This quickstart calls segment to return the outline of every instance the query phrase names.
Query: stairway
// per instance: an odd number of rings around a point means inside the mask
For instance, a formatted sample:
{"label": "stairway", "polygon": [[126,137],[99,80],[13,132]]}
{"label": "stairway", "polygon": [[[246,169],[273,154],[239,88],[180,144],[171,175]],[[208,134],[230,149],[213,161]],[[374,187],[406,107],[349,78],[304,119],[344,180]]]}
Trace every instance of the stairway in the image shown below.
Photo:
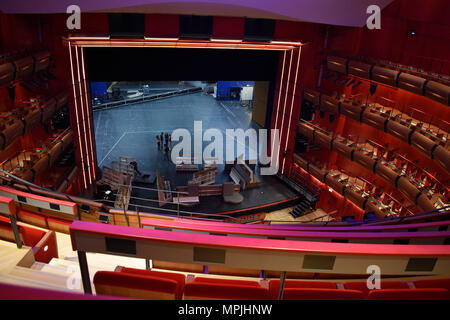
{"label": "stairway", "polygon": [[318,197],[309,190],[293,179],[290,178],[281,174],[282,173],[277,173],[277,177],[285,183],[299,194],[306,198],[309,202],[313,204],[318,201]]}
{"label": "stairway", "polygon": [[309,145],[308,140],[305,136],[301,135],[296,135],[295,138],[295,145],[294,149],[296,153],[303,153],[307,151]]}
{"label": "stairway", "polygon": [[295,180],[281,174],[282,173],[277,173],[277,177],[280,179],[299,194],[303,196],[302,198],[296,206],[290,213],[294,218],[302,216],[311,212],[311,209],[315,209],[315,204],[318,200],[318,196],[314,194]]}
{"label": "stairway", "polygon": [[[77,256],[70,256],[63,259],[59,258],[53,258],[48,264],[39,262],[35,262],[29,267],[24,267],[16,265],[0,274],[0,282],[10,284],[38,288],[48,289],[76,293],[83,293],[80,268]],[[114,271],[117,266],[121,265],[134,268],[145,269],[145,260],[143,259],[125,257],[102,254],[88,253],[87,256],[90,280],[92,289],[95,290],[93,283],[93,279],[97,271]]]}
{"label": "stairway", "polygon": [[299,153],[304,153],[308,151],[309,150],[313,150],[318,151],[316,150],[321,150],[321,147],[317,145],[313,144],[311,144],[306,136],[299,134],[298,133],[295,137],[295,143],[294,152]]}
{"label": "stairway", "polygon": [[297,218],[307,214],[310,213],[312,208],[313,204],[312,202],[305,198],[303,198],[290,213],[294,218]]}

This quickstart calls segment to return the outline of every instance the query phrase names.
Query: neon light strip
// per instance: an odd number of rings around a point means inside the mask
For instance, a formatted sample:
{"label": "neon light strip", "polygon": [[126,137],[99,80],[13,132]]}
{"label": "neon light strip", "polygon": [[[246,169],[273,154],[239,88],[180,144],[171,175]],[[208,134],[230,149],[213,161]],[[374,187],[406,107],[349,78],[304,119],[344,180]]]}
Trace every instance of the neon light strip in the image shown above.
{"label": "neon light strip", "polygon": [[236,43],[243,42],[243,40],[233,39],[217,39],[211,38],[210,41],[215,42],[232,42]]}
{"label": "neon light strip", "polygon": [[[89,168],[89,154],[87,138],[86,125],[84,110],[83,97],[81,80],[80,71],[79,59],[78,54],[78,46],[75,46],[76,54],[77,70],[78,76],[78,80],[80,95],[80,101],[82,117],[83,125],[83,135],[85,143],[86,155],[88,161],[86,163],[88,167]],[[90,184],[92,180],[91,174],[90,170],[88,169],[89,183]],[[85,170],[84,166],[82,170]]]}
{"label": "neon light strip", "polygon": [[[73,90],[75,109],[75,121],[77,128],[77,134],[79,142],[79,146],[81,159],[81,164],[83,168],[85,163],[83,154],[82,149],[82,145],[80,136],[81,132],[80,131],[78,119],[79,119],[78,115],[78,111],[75,86],[74,72],[73,67],[73,62],[71,50],[71,46],[70,42],[68,47],[69,49],[71,71]],[[87,189],[86,177],[85,172],[82,167],[83,177],[85,189]]]}
{"label": "neon light strip", "polygon": [[274,44],[287,45],[291,45],[298,46],[304,45],[300,42],[295,42],[279,41],[272,41],[269,43]]}
{"label": "neon light strip", "polygon": [[[278,128],[277,127],[278,119],[279,106],[281,97],[281,93],[283,84],[284,71],[285,63],[286,52],[284,52],[283,55],[283,62],[281,78],[279,92],[278,103],[277,101],[276,117],[274,125],[274,129]],[[272,140],[272,144],[271,153],[271,155],[274,149],[274,140]],[[279,151],[277,157],[278,160],[279,155]]]}
{"label": "neon light strip", "polygon": [[[289,67],[288,76],[286,84],[286,91],[284,105],[283,110],[282,121],[280,129],[281,133],[280,134],[280,143],[281,145],[283,134],[283,130],[285,115],[286,106],[288,93],[289,87],[290,76],[292,64],[293,50],[289,52],[291,52],[290,59]],[[280,157],[276,158],[279,159],[279,158]]]}
{"label": "neon light strip", "polygon": [[178,38],[166,38],[150,37],[144,37],[145,40],[163,41],[177,41],[180,39]]}
{"label": "neon light strip", "polygon": [[[299,47],[298,57],[294,85],[293,97],[292,99],[290,112],[289,119],[288,129],[285,147],[285,153],[287,150],[288,146],[289,134],[289,130],[291,125],[292,113],[297,85],[296,86],[297,82],[298,72],[300,67],[299,62],[300,64],[301,47]],[[282,172],[284,172],[284,170],[285,162],[286,158],[283,159]]]}
{"label": "neon light strip", "polygon": [[[87,114],[88,130],[90,143],[91,167],[94,180],[96,179],[95,173],[94,158],[93,140],[92,136],[91,121],[89,106],[88,90],[85,72],[84,57],[84,50],[85,49],[81,48],[82,68],[82,72],[84,88],[84,94],[86,101],[86,110]],[[93,182],[92,180],[91,183]]]}
{"label": "neon light strip", "polygon": [[98,37],[100,36],[96,37],[89,37],[85,36],[87,37],[79,36],[72,36],[71,35],[70,40],[80,40],[84,39],[101,40],[109,40],[110,38],[110,36]]}
{"label": "neon light strip", "polygon": [[88,46],[91,47],[101,47],[105,46],[110,47],[117,47],[121,46],[128,47],[186,47],[199,48],[240,49],[271,50],[291,50],[303,44],[299,42],[285,42],[277,41],[260,43],[252,42],[244,42],[243,40],[233,39],[212,39],[208,41],[203,41],[181,40],[174,38],[144,38],[144,40],[134,39],[136,40],[125,40],[115,39],[111,40],[107,38],[95,37],[71,37],[66,40],[71,41],[76,40],[75,45],[82,47]]}

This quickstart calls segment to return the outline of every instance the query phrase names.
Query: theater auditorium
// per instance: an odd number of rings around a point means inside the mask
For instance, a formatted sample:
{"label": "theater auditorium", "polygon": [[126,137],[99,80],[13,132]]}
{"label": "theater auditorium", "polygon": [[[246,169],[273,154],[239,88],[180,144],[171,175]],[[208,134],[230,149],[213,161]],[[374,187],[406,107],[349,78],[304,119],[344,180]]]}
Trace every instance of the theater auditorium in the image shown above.
{"label": "theater auditorium", "polygon": [[181,300],[450,300],[450,40],[450,3],[446,0],[345,0],[295,0],[261,1],[216,0],[163,2],[156,0],[104,1],[61,1],[29,2],[2,0],[0,8],[0,300],[114,300],[118,299]]}

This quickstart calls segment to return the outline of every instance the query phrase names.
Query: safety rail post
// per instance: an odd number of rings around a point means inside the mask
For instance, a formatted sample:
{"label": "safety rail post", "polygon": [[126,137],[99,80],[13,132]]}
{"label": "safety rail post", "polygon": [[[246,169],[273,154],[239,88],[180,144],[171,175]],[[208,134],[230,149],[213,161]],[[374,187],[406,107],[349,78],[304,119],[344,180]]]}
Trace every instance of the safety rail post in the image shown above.
{"label": "safety rail post", "polygon": [[84,293],[88,294],[92,294],[92,291],[90,279],[88,265],[87,261],[86,252],[85,251],[81,251],[77,251],[79,263]]}
{"label": "safety rail post", "polygon": [[140,216],[139,211],[137,206],[135,206],[137,216],[138,222],[139,229],[140,228],[142,228]]}
{"label": "safety rail post", "polygon": [[129,220],[126,212],[125,205],[125,201],[123,197],[122,200],[123,206],[124,216],[128,227],[129,226],[130,226]]}
{"label": "safety rail post", "polygon": [[282,300],[283,296],[284,287],[285,285],[286,273],[287,272],[283,271],[280,276],[280,281],[278,295],[277,300]]}
{"label": "safety rail post", "polygon": [[16,244],[18,249],[22,248],[23,244],[20,238],[20,235],[15,216],[11,214],[9,214],[10,221],[14,236]]}

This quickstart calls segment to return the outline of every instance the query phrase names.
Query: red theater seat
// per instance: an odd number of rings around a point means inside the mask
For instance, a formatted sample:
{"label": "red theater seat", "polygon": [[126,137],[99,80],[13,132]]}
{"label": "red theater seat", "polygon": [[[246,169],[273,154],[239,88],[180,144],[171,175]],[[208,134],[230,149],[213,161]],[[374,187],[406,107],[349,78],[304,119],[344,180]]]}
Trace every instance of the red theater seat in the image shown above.
{"label": "red theater seat", "polygon": [[35,246],[42,238],[46,233],[45,231],[32,228],[19,226],[19,231],[22,235],[24,244],[31,247]]}
{"label": "red theater seat", "polygon": [[186,278],[184,274],[177,273],[165,272],[150,270],[146,270],[130,268],[122,267],[119,271],[123,273],[135,274],[145,276],[155,277],[163,279],[170,279],[177,282],[176,299],[181,300],[185,285],[185,278]]}
{"label": "red theater seat", "polygon": [[206,283],[221,284],[239,285],[244,286],[253,286],[260,287],[260,285],[257,281],[245,280],[225,279],[216,278],[200,277],[194,277],[194,282]]}
{"label": "red theater seat", "polygon": [[4,240],[12,242],[15,242],[14,234],[13,233],[11,227],[5,224],[4,222],[0,221],[0,240]]}
{"label": "red theater seat", "polygon": [[58,232],[69,233],[69,228],[72,222],[73,221],[70,221],[58,219],[48,217],[47,220],[47,222],[49,229],[54,230]]}
{"label": "red theater seat", "polygon": [[[315,288],[328,289],[332,289],[336,290],[336,284],[331,282],[317,281],[300,281],[286,280],[284,290],[294,288],[311,289]],[[277,299],[279,290],[280,280],[271,280],[269,283],[269,289],[270,295],[272,299]]]}
{"label": "red theater seat", "polygon": [[414,281],[414,284],[416,288],[443,288],[448,290],[448,296],[450,299],[450,279],[433,279],[429,280],[420,280]]}
{"label": "red theater seat", "polygon": [[94,283],[97,295],[98,294],[113,296],[118,296],[138,299],[161,300],[175,300],[178,287],[178,284],[175,280],[127,273],[104,271],[97,271],[94,277]]}
{"label": "red theater seat", "polygon": [[[344,285],[345,289],[356,290],[363,292],[364,296],[367,297],[367,296],[372,290],[367,288],[367,284],[364,280],[363,282],[348,282],[344,283]],[[374,290],[389,289],[409,289],[407,282],[395,281],[385,281],[381,280],[380,285],[380,289],[376,289]]]}
{"label": "red theater seat", "polygon": [[[22,240],[24,245],[31,247],[35,246],[42,238],[46,233],[45,231],[25,226],[20,226],[19,224],[18,229]],[[9,218],[7,218],[0,216],[0,238],[9,241],[15,241],[14,235],[12,229]]]}
{"label": "red theater seat", "polygon": [[17,213],[18,220],[40,227],[44,228],[48,228],[47,225],[45,217],[26,211],[19,209]]}
{"label": "red theater seat", "polygon": [[363,300],[365,295],[360,291],[354,290],[334,289],[314,288],[310,289],[302,288],[285,288],[283,295],[283,300]]}
{"label": "red theater seat", "polygon": [[262,287],[239,285],[205,283],[197,282],[186,283],[184,297],[185,300],[266,300],[270,299],[268,290]]}
{"label": "red theater seat", "polygon": [[373,290],[369,293],[368,298],[370,300],[443,300],[448,299],[448,290],[440,288],[423,288],[419,289],[387,289]]}

